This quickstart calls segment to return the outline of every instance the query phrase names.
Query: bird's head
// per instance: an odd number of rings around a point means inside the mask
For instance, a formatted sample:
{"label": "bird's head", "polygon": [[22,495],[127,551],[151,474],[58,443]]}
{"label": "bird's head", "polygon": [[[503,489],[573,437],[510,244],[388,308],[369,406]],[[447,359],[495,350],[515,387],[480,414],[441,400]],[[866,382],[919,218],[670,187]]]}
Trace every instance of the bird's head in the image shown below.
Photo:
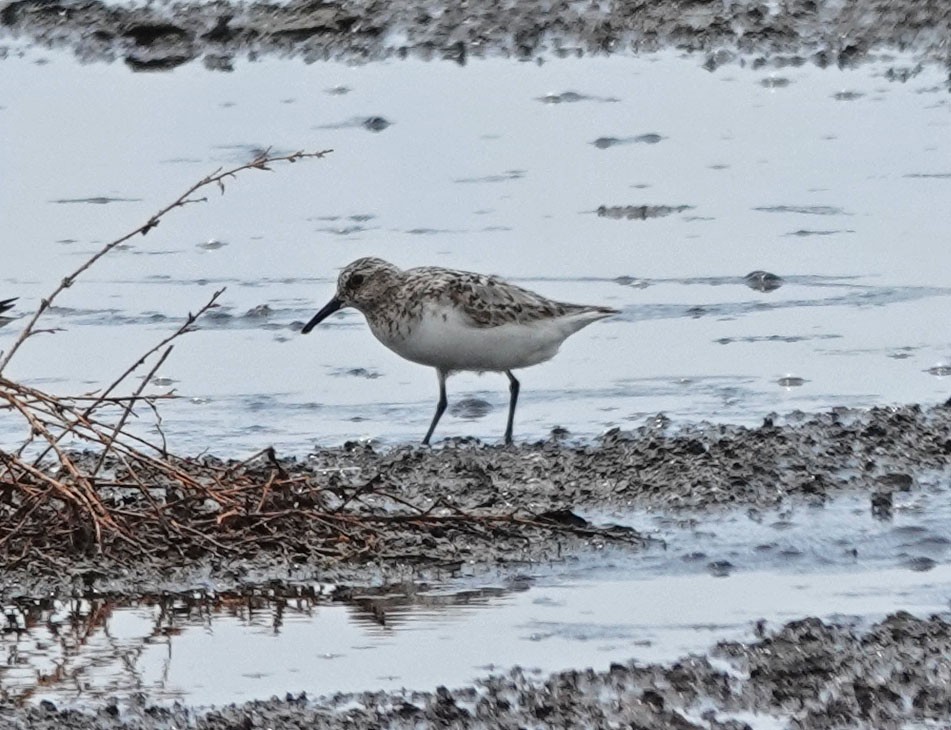
{"label": "bird's head", "polygon": [[365,257],[353,262],[343,269],[338,278],[336,294],[302,329],[302,333],[306,334],[327,317],[341,308],[352,307],[365,312],[385,296],[399,270],[396,266],[379,258]]}

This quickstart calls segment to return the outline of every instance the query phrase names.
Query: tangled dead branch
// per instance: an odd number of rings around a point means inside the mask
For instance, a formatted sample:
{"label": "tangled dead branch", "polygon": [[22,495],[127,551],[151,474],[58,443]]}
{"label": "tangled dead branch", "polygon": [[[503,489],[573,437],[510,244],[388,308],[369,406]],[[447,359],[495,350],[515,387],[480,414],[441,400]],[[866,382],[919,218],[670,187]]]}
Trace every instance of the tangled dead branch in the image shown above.
{"label": "tangled dead branch", "polygon": [[[71,510],[52,485],[23,472],[15,501],[5,495],[0,540],[7,568],[24,564],[48,570],[77,551],[98,551],[120,566],[130,558],[179,563],[203,558],[242,559],[266,553],[287,563],[387,561],[405,563],[434,562],[449,569],[480,556],[487,545],[501,541],[526,546],[555,534],[574,538],[580,542],[642,544],[640,536],[632,530],[596,527],[578,518],[567,519],[561,514],[535,514],[526,510],[457,509],[447,505],[405,500],[398,492],[398,486],[376,478],[350,486],[330,485],[320,474],[301,464],[279,462],[270,448],[241,463],[224,463],[211,458],[145,460],[141,453],[120,447],[108,456],[92,487],[102,538],[97,542],[96,521]],[[100,455],[92,452],[72,456],[79,469],[96,465]],[[76,480],[58,474],[55,481],[74,490]]]}
{"label": "tangled dead branch", "polygon": [[[194,330],[203,315],[216,306],[223,290],[218,291],[175,330],[135,360],[110,384],[92,395],[66,397],[53,395],[1,375],[15,353],[39,330],[36,324],[57,296],[107,253],[134,236],[148,234],[171,211],[206,199],[197,195],[211,185],[224,191],[224,182],[249,169],[269,170],[272,164],[324,157],[329,151],[274,156],[264,153],[251,162],[228,170],[218,170],[202,179],[136,229],[107,244],[66,277],[40,305],[0,363],[0,409],[20,418],[29,433],[15,451],[0,450],[0,560],[8,568],[25,565],[54,570],[59,561],[80,555],[101,555],[117,563],[144,558],[190,560],[211,555],[224,558],[264,551],[291,560],[419,560],[433,540],[449,541],[449,553],[440,553],[445,561],[467,558],[498,538],[526,542],[555,531],[585,540],[639,542],[641,537],[629,530],[595,528],[572,515],[520,511],[462,510],[430,503],[416,504],[400,496],[397,487],[378,477],[346,486],[330,485],[314,471],[279,462],[271,448],[245,461],[227,464],[211,458],[183,458],[170,453],[161,431],[158,404],[175,393],[146,393],[147,383],[172,352],[177,339]],[[138,408],[153,413],[159,438],[155,444],[126,428]],[[124,394],[133,376],[145,368],[140,381]]]}
{"label": "tangled dead branch", "polygon": [[[175,467],[162,436],[160,444],[154,444],[127,431],[126,424],[139,405],[156,412],[156,403],[175,394],[148,394],[144,391],[152,376],[174,349],[173,341],[194,329],[199,318],[215,306],[223,290],[217,291],[196,313],[189,313],[180,327],[134,361],[118,378],[103,390],[88,396],[59,396],[16,382],[2,375],[14,355],[32,337],[42,331],[36,326],[56,298],[105,255],[135,236],[147,234],[174,210],[208,199],[198,194],[212,185],[225,192],[225,182],[248,170],[270,170],[272,165],[326,156],[331,150],[274,155],[267,150],[249,162],[227,170],[219,169],[197,182],[138,227],[106,244],[63,279],[41,302],[7,352],[0,359],[0,408],[22,419],[28,434],[14,451],[0,450],[0,511],[0,544],[7,552],[30,520],[43,515],[52,536],[68,537],[64,544],[99,550],[111,539],[140,544],[127,522],[103,497],[102,484],[116,479],[106,467],[110,454],[124,463],[128,478],[142,490],[141,471],[146,468],[179,482],[183,488],[194,489],[198,483]],[[114,395],[149,361],[152,365],[129,395]],[[84,458],[77,457],[76,450],[85,450]]]}

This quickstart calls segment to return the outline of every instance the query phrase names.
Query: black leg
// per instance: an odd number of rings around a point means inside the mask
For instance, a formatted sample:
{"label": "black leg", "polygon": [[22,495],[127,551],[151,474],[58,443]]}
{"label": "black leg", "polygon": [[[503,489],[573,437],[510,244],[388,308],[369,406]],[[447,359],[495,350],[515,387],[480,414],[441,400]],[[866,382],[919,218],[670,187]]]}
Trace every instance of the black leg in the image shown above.
{"label": "black leg", "polygon": [[425,437],[422,442],[423,445],[429,445],[431,437],[437,425],[447,406],[446,383],[447,373],[441,370],[437,370],[439,382],[439,398],[433,419]]}
{"label": "black leg", "polygon": [[515,409],[518,397],[520,385],[518,380],[514,377],[511,371],[505,370],[510,382],[510,401],[508,417],[504,440],[506,444],[511,444]]}

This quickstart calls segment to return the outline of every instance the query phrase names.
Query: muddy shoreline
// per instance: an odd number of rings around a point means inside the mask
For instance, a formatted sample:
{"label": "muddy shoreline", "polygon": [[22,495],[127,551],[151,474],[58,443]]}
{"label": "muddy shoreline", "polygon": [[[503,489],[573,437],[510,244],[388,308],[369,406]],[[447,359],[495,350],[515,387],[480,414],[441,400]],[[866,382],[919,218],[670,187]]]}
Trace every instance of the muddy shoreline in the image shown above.
{"label": "muddy shoreline", "polygon": [[[474,440],[450,440],[433,449],[410,445],[381,451],[357,442],[318,451],[306,458],[240,465],[250,501],[259,502],[278,471],[294,489],[268,496],[273,514],[267,535],[259,536],[253,507],[236,517],[210,498],[186,503],[173,515],[191,531],[208,537],[185,543],[145,517],[136,529],[153,544],[169,542],[148,553],[119,539],[98,547],[92,544],[37,543],[37,535],[11,538],[5,548],[6,569],[0,579],[0,595],[7,599],[52,595],[116,595],[201,590],[240,592],[268,584],[311,585],[316,582],[359,586],[519,572],[592,549],[642,550],[649,540],[598,515],[612,509],[621,512],[703,510],[713,519],[722,508],[770,509],[795,499],[818,505],[846,490],[867,495],[870,512],[887,520],[894,494],[916,490],[922,480],[931,485],[951,468],[951,404],[930,407],[908,406],[769,417],[759,428],[706,423],[677,427],[661,415],[634,431],[611,430],[595,443],[573,443],[562,431],[541,442],[510,447],[486,446]],[[327,518],[339,514],[353,525],[371,523],[371,535],[358,545],[355,527],[340,550],[326,550]],[[116,492],[110,498],[129,512],[141,495]],[[238,519],[248,522],[248,529],[227,529]],[[235,462],[220,462],[219,469],[235,469]],[[35,516],[42,530],[42,511]]]}
{"label": "muddy shoreline", "polygon": [[750,726],[743,718],[762,714],[804,730],[829,730],[833,728],[899,728],[908,723],[945,722],[951,713],[951,625],[946,617],[917,618],[901,611],[868,628],[810,618],[790,622],[774,631],[758,628],[759,639],[752,642],[719,642],[707,656],[689,656],[667,666],[617,662],[605,670],[573,670],[540,677],[519,668],[486,678],[469,687],[418,692],[342,694],[313,701],[304,694],[209,709],[139,704],[124,707],[110,701],[97,711],[61,709],[49,702],[19,710],[0,707],[5,727],[36,730],[59,728],[143,729],[198,728],[202,730],[312,728],[523,727],[635,727],[653,730],[683,729],[741,730]]}
{"label": "muddy shoreline", "polygon": [[[612,53],[641,53],[669,49],[702,54],[710,71],[741,56],[756,65],[793,66],[806,64],[850,66],[881,53],[912,52],[922,60],[949,64],[945,41],[951,31],[951,8],[940,2],[857,0],[835,4],[793,0],[774,8],[765,3],[709,3],[692,0],[667,0],[663,2],[559,3],[525,0],[515,3],[494,2],[465,5],[407,0],[397,3],[357,0],[335,3],[295,0],[286,4],[217,2],[200,4],[174,3],[127,7],[92,0],[16,0],[0,4],[0,44],[21,40],[37,46],[70,50],[82,63],[122,61],[135,71],[166,70],[199,59],[208,69],[231,71],[236,60],[270,55],[299,58],[308,63],[320,60],[370,61],[393,57],[440,59],[463,64],[471,58],[498,56],[525,59]],[[915,75],[915,68],[895,69],[895,81]]]}

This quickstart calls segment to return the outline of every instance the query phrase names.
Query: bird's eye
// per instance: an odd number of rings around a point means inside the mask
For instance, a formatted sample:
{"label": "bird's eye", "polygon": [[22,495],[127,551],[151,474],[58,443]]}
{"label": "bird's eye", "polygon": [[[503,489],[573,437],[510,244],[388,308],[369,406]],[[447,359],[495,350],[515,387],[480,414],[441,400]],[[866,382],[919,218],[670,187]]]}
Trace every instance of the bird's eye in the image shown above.
{"label": "bird's eye", "polygon": [[350,277],[349,282],[350,286],[354,288],[361,286],[363,283],[365,278],[363,274],[355,273]]}

